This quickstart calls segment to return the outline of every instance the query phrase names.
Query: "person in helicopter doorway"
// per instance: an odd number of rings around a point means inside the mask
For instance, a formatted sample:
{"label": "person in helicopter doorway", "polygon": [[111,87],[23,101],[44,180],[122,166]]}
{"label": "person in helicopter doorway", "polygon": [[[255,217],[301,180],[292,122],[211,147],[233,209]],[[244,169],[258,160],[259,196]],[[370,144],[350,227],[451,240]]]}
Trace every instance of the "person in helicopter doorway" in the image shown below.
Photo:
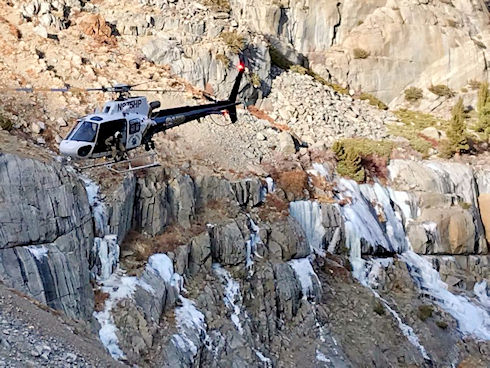
{"label": "person in helicopter doorway", "polygon": [[127,158],[126,150],[124,144],[122,140],[122,135],[120,131],[116,131],[115,134],[106,139],[105,143],[107,147],[109,147],[111,151],[112,157],[116,162],[121,161]]}

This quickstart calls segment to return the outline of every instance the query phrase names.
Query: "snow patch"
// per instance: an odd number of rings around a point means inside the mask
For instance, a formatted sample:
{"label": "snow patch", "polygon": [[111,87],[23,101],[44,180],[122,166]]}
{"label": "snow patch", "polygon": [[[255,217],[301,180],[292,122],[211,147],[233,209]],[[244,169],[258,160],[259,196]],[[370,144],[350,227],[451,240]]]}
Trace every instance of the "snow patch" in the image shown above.
{"label": "snow patch", "polygon": [[172,336],[172,340],[177,348],[184,352],[190,352],[194,357],[198,351],[196,344],[206,340],[208,337],[206,332],[207,328],[204,315],[197,309],[192,301],[181,296],[179,298],[182,306],[175,309],[176,323],[179,333]]}
{"label": "snow patch", "polygon": [[260,229],[249,216],[249,221],[250,237],[248,241],[247,239],[246,246],[246,267],[250,275],[254,274],[253,273],[253,256],[256,252],[257,246],[261,241],[259,233]]}
{"label": "snow patch", "polygon": [[241,313],[241,306],[242,299],[238,282],[233,279],[228,271],[219,264],[215,263],[211,267],[218,276],[222,282],[224,286],[224,302],[226,306],[231,312],[231,319],[241,336],[243,333],[243,329],[239,317]]}
{"label": "snow patch", "polygon": [[316,359],[321,362],[323,362],[330,363],[332,361],[324,355],[321,351],[317,350],[316,351]]}
{"label": "snow patch", "polygon": [[27,248],[30,253],[39,261],[43,261],[41,260],[48,255],[48,249],[44,246],[28,246]]}
{"label": "snow patch", "polygon": [[153,254],[153,255],[149,257],[147,265],[148,269],[156,274],[163,280],[168,283],[171,283],[174,272],[173,263],[171,259],[167,255],[162,253]]}
{"label": "snow patch", "polygon": [[132,277],[124,276],[124,273],[120,269],[114,273],[106,280],[101,288],[101,291],[109,294],[109,296],[105,302],[104,310],[93,314],[101,326],[99,333],[99,337],[101,341],[113,358],[119,360],[126,358],[124,353],[120,348],[118,344],[118,339],[116,334],[117,330],[111,312],[113,308],[119,301],[132,296],[136,288],[138,281],[136,277]]}

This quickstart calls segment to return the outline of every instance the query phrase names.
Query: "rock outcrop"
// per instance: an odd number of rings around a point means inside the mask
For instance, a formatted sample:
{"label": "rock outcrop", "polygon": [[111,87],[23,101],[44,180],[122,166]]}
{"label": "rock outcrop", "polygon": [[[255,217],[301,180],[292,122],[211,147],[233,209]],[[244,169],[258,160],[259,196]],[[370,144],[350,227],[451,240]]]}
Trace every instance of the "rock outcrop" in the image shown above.
{"label": "rock outcrop", "polygon": [[[282,1],[267,1],[257,4],[250,0],[231,0],[232,7],[239,23],[258,33],[265,34],[274,39],[282,50],[293,49],[297,55],[306,56],[312,68],[326,78],[351,87],[375,94],[386,103],[392,102],[410,85],[426,89],[431,85],[446,84],[456,90],[467,84],[468,80],[488,80],[487,62],[489,53],[485,47],[489,42],[488,21],[488,11],[483,1],[475,0],[453,1],[426,1],[404,0],[388,1],[382,0],[370,2],[346,1],[334,3],[325,0],[312,2],[300,0]],[[364,51],[356,53],[356,49]]]}
{"label": "rock outcrop", "polygon": [[89,252],[93,245],[93,220],[84,186],[81,181],[58,164],[48,164],[7,154],[0,154],[0,240],[0,278],[7,285],[32,296],[51,307],[64,311],[68,316],[90,320],[93,309],[93,294],[89,279]]}
{"label": "rock outcrop", "polygon": [[[390,175],[394,188],[411,192],[414,197],[410,200],[405,200],[406,214],[415,209],[419,208],[419,213],[415,213],[407,225],[407,234],[414,251],[423,254],[464,254],[481,253],[486,254],[488,250],[478,199],[479,191],[477,175],[469,165],[443,162],[420,162],[405,160],[392,160],[389,166]],[[485,181],[481,173],[478,181]],[[483,185],[481,190],[486,191]]]}

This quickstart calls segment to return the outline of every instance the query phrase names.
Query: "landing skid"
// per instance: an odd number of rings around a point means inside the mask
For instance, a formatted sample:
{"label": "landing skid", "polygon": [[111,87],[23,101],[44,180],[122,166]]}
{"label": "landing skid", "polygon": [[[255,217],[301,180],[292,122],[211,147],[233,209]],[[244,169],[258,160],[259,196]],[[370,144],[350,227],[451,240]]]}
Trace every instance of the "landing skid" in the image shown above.
{"label": "landing skid", "polygon": [[[81,170],[85,170],[98,167],[105,167],[109,170],[116,173],[121,174],[131,172],[148,168],[160,166],[160,163],[157,161],[155,152],[152,152],[145,154],[132,158],[126,160],[118,161],[113,160],[111,161],[88,165],[78,168]],[[138,163],[137,161],[141,160],[144,159],[151,162],[143,163]],[[135,161],[137,162],[135,165]]]}

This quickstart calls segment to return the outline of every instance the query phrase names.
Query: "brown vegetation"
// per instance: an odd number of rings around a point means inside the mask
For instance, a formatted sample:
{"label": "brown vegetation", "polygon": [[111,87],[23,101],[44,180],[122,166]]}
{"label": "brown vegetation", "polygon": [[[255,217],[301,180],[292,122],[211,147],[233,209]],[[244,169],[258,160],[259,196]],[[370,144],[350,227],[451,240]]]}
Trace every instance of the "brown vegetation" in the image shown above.
{"label": "brown vegetation", "polygon": [[284,190],[287,193],[292,193],[296,197],[300,197],[304,196],[304,190],[308,188],[308,176],[306,172],[302,170],[294,170],[290,171],[285,171],[280,173],[277,182],[277,186]]}
{"label": "brown vegetation", "polygon": [[99,289],[95,289],[94,292],[94,310],[95,312],[99,312],[103,310],[105,305],[105,301],[109,298],[109,294]]}

